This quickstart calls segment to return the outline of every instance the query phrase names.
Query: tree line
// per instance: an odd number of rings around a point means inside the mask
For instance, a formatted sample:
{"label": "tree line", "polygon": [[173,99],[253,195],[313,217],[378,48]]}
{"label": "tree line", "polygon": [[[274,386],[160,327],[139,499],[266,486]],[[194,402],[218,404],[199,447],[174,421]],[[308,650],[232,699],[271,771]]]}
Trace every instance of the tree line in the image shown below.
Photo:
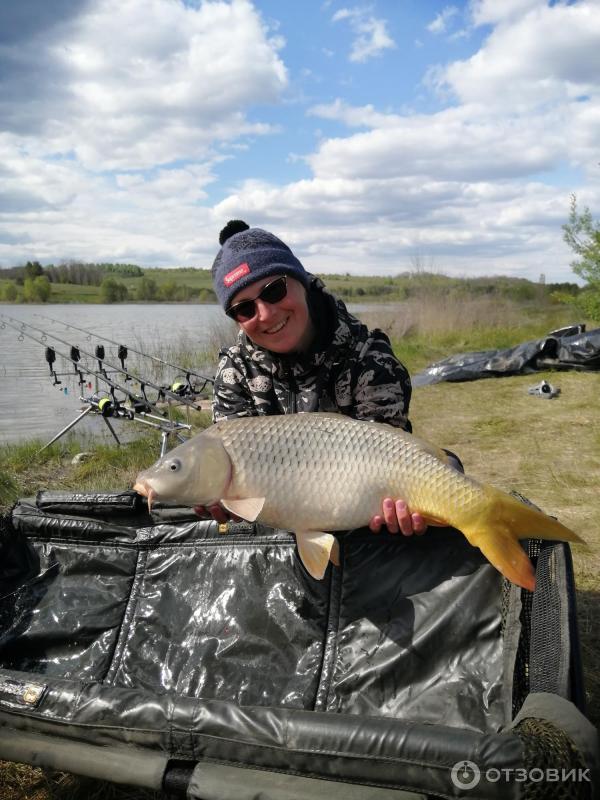
{"label": "tree line", "polygon": [[56,283],[91,286],[100,286],[105,278],[110,275],[128,278],[133,277],[141,277],[144,273],[143,269],[134,264],[112,263],[87,263],[74,260],[55,265],[51,264],[44,267],[37,261],[29,261],[24,265],[2,269],[2,277],[13,280],[22,287],[28,278],[47,277],[50,283]]}
{"label": "tree line", "polygon": [[[196,288],[172,279],[157,284],[155,279],[145,275],[144,270],[137,265],[118,263],[87,263],[76,261],[65,262],[58,265],[43,266],[37,261],[28,261],[25,265],[7,268],[0,271],[0,277],[9,279],[10,283],[6,284],[0,294],[0,298],[9,302],[45,302],[51,297],[51,284],[67,284],[99,287],[99,301],[105,303],[134,301],[157,302],[164,301],[178,302],[196,299],[202,302],[216,302],[216,296],[212,290],[207,288]],[[138,278],[135,288],[130,289],[120,279]]]}
{"label": "tree line", "polygon": [[201,302],[217,302],[216,296],[213,290],[204,288],[199,289],[172,280],[168,280],[159,285],[153,278],[144,275],[134,289],[130,291],[126,285],[112,277],[108,276],[102,282],[100,286],[101,302],[108,303],[133,301],[150,302],[179,302],[197,299]]}

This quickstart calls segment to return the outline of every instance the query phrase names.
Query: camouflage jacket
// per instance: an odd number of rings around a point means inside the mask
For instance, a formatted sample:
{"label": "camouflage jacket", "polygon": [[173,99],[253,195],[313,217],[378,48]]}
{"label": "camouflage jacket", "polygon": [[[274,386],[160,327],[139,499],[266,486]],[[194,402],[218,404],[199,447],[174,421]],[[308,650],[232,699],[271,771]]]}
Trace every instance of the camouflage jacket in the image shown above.
{"label": "camouflage jacket", "polygon": [[213,398],[213,421],[245,416],[270,415],[312,411],[337,411],[354,418],[385,422],[411,431],[408,413],[411,391],[410,379],[406,369],[394,355],[388,337],[379,328],[371,331],[348,311],[343,303],[325,291],[322,283],[315,278],[309,292],[311,315],[318,327],[316,342],[310,352],[282,356],[255,345],[243,332],[239,332],[237,344],[221,351],[215,380]]}

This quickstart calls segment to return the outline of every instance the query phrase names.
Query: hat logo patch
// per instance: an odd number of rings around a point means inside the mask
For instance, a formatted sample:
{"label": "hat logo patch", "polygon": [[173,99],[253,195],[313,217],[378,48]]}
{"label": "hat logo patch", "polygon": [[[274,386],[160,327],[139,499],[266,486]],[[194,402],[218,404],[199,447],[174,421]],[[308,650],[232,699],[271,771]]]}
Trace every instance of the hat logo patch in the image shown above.
{"label": "hat logo patch", "polygon": [[229,287],[244,276],[250,273],[250,266],[246,263],[242,263],[224,276],[223,282],[226,287]]}

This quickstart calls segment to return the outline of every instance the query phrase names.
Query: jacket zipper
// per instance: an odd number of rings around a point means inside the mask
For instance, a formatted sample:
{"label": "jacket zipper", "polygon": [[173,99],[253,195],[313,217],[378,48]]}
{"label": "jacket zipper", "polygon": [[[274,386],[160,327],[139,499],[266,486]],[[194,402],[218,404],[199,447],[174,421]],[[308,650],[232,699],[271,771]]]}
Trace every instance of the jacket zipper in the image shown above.
{"label": "jacket zipper", "polygon": [[284,413],[297,413],[297,398],[295,390],[295,386],[296,386],[292,371],[290,367],[286,365],[285,369],[288,386],[288,408]]}

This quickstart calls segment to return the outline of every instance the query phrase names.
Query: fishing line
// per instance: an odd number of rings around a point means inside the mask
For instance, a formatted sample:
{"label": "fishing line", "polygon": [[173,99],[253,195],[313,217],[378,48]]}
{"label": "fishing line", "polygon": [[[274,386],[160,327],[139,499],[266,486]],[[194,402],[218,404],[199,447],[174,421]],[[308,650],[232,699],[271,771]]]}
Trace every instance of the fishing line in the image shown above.
{"label": "fishing line", "polygon": [[109,338],[79,327],[69,323],[51,318],[49,316],[37,313],[37,316],[57,324],[60,324],[78,331],[85,334],[88,341],[90,341],[92,336],[119,347],[118,356],[121,361],[122,366],[124,367],[124,358],[126,358],[128,350],[137,354],[145,358],[148,358],[156,362],[169,367],[186,374],[186,378],[191,389],[190,375],[200,378],[204,383],[201,388],[195,391],[202,392],[207,383],[214,383],[214,379],[189,369],[180,365],[174,364],[158,357],[140,351],[130,346],[126,346]]}

